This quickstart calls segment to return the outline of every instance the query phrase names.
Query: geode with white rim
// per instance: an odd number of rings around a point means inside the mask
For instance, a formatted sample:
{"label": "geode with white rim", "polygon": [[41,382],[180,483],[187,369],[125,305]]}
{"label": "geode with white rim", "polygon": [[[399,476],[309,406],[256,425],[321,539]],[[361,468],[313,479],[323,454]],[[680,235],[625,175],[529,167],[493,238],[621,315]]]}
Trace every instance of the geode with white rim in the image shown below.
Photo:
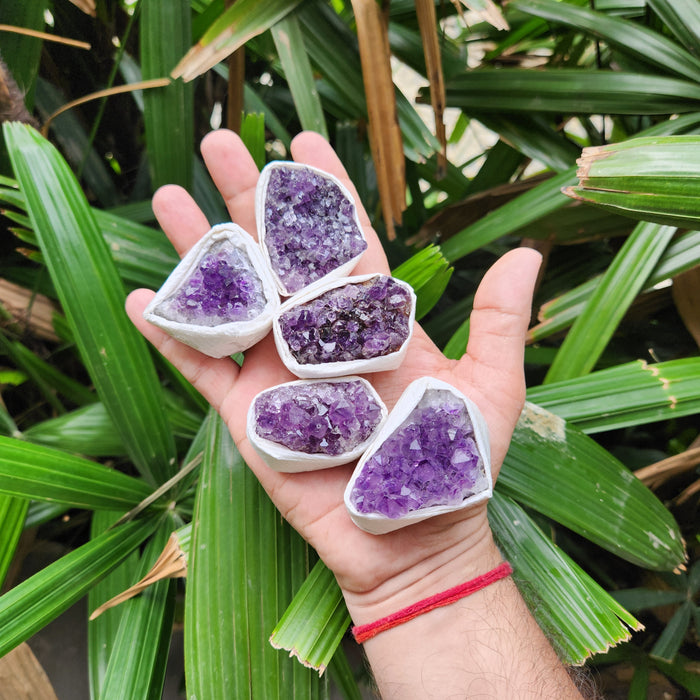
{"label": "geode with white rim", "polygon": [[360,460],[345,491],[345,503],[352,519],[360,528],[374,534],[383,534],[436,515],[470,507],[492,496],[492,480],[490,464],[490,448],[486,423],[475,404],[450,384],[426,376],[412,383],[400,398],[375,440]]}
{"label": "geode with white rim", "polygon": [[271,328],[272,319],[280,304],[274,281],[259,247],[252,237],[237,225],[229,223],[216,226],[201,238],[179,263],[144,311],[144,318],[179,340],[212,357],[223,357],[249,348],[265,336]]}
{"label": "geode with white rim", "polygon": [[399,366],[404,356],[413,331],[416,297],[409,284],[386,275],[370,274],[337,280],[325,285],[315,285],[284,303],[273,321],[273,334],[282,361],[297,376],[307,378],[329,377],[389,370]]}
{"label": "geode with white rim", "polygon": [[341,465],[352,461],[361,455],[377,433],[387,415],[387,409],[369,382],[359,376],[318,380],[298,380],[279,385],[263,391],[256,396],[250,406],[247,419],[247,437],[260,456],[274,470],[287,472],[307,471]]}
{"label": "geode with white rim", "polygon": [[282,296],[290,296],[318,281],[338,278],[349,274],[367,247],[366,241],[357,214],[353,197],[337,178],[314,167],[292,162],[273,161],[262,170],[256,190],[256,215],[260,244],[268,260]]}

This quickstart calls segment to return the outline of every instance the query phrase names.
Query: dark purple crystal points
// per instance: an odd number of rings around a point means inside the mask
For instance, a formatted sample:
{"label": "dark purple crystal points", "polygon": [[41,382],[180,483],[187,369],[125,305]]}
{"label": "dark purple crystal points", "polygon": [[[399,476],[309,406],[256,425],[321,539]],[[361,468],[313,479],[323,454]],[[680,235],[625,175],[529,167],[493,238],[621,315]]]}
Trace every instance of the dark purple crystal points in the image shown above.
{"label": "dark purple crystal points", "polygon": [[410,291],[387,275],[379,275],[363,282],[351,283],[328,290],[314,299],[295,306],[280,315],[279,321],[280,331],[294,358],[300,364],[316,364],[368,359],[389,354],[398,351],[409,336],[409,320],[412,304]]}
{"label": "dark purple crystal points", "polygon": [[357,511],[364,514],[375,513],[392,519],[402,517],[413,511],[434,506],[457,506],[466,498],[472,495],[485,469],[474,438],[474,430],[464,403],[447,390],[428,389],[413,410],[401,424],[381,445],[364,464],[350,495],[350,502]]}
{"label": "dark purple crystal points", "polygon": [[302,384],[281,385],[259,395],[254,403],[255,431],[258,436],[279,444],[291,450],[308,454],[341,455],[351,451],[367,440],[382,419],[382,409],[360,380],[349,380],[336,382],[314,382]]}
{"label": "dark purple crystal points", "polygon": [[200,260],[191,275],[173,294],[157,306],[156,312],[163,317],[174,321],[204,326],[214,326],[224,323],[246,321],[256,318],[265,308],[266,300],[261,280],[245,250],[237,247],[226,241],[222,241],[211,248]]}
{"label": "dark purple crystal points", "polygon": [[333,180],[308,168],[279,166],[271,169],[264,204],[265,243],[272,267],[289,294],[296,292],[361,254],[368,247],[356,222],[354,205]]}

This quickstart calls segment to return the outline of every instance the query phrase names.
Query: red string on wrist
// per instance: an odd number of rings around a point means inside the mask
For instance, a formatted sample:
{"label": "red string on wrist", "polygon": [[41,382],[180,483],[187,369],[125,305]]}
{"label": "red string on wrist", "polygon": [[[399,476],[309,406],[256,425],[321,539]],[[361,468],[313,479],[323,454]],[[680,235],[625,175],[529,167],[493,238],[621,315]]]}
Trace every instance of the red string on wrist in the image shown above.
{"label": "red string on wrist", "polygon": [[374,622],[352,627],[352,633],[357,643],[363,643],[381,632],[395,627],[436,608],[449,605],[511,574],[512,568],[509,563],[504,561],[498,566],[486,573],[466,582],[429,597]]}

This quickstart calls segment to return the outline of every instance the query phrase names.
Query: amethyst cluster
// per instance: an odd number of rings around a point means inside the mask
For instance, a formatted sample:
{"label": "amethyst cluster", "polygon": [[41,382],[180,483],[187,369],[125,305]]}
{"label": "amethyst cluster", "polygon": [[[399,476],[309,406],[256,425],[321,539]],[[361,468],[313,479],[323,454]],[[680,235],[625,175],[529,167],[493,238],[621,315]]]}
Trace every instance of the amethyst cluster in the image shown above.
{"label": "amethyst cluster", "polygon": [[263,179],[265,183],[261,214],[263,223],[261,239],[275,273],[285,294],[293,294],[360,256],[368,246],[357,222],[354,204],[349,195],[329,176],[312,168],[287,164],[273,164],[267,171]]}
{"label": "amethyst cluster", "polygon": [[213,246],[202,258],[185,283],[156,307],[155,311],[164,318],[183,323],[205,326],[214,326],[224,323],[246,321],[256,318],[265,308],[266,298],[261,280],[245,251],[225,240]]}
{"label": "amethyst cluster", "polygon": [[299,382],[275,387],[258,395],[254,402],[255,432],[258,437],[277,443],[291,450],[308,454],[340,455],[351,452],[370,437],[383,418],[382,408],[367,390],[360,379],[343,381],[324,381],[305,383]]}
{"label": "amethyst cluster", "polygon": [[411,294],[407,288],[390,277],[383,275],[377,275],[367,280],[335,287],[304,303],[297,304],[281,313],[278,320],[281,334],[295,360],[301,365],[364,360],[387,355],[399,350],[409,336],[412,307]]}
{"label": "amethyst cluster", "polygon": [[363,464],[348,496],[350,503],[358,513],[370,513],[393,519],[404,517],[411,512],[436,506],[458,506],[467,498],[473,495],[484,478],[484,464],[475,441],[474,427],[463,401],[449,391],[441,389],[428,389],[407,417],[371,455]]}

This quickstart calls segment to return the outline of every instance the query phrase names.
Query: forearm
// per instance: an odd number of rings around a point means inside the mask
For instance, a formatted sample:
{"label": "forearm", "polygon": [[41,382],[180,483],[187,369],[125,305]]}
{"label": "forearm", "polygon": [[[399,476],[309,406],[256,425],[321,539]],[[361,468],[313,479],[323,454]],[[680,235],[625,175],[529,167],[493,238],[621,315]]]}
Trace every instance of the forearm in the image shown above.
{"label": "forearm", "polygon": [[[437,608],[375,636],[364,643],[365,651],[383,700],[418,700],[460,698],[535,699],[552,698],[557,700],[580,699],[580,695],[542,632],[530,614],[511,578],[506,577],[450,605]],[[406,590],[376,605],[366,605],[355,596],[346,595],[355,624],[365,624],[407,605],[428,596],[464,582],[496,567],[502,559],[489,534],[479,546],[429,571]]]}

